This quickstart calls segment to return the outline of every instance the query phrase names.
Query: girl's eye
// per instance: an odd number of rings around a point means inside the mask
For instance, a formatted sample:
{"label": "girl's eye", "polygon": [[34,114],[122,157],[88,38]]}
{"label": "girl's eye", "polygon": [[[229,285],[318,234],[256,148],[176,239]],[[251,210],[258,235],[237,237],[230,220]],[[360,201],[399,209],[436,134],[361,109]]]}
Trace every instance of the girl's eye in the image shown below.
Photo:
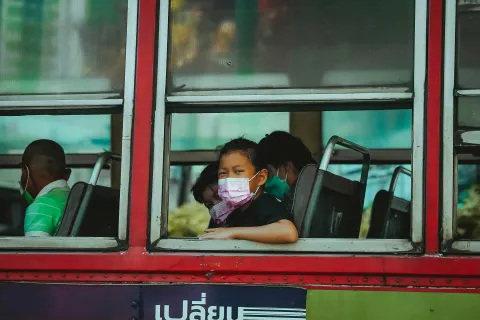
{"label": "girl's eye", "polygon": [[244,171],[240,170],[236,170],[235,173],[238,174],[242,173]]}

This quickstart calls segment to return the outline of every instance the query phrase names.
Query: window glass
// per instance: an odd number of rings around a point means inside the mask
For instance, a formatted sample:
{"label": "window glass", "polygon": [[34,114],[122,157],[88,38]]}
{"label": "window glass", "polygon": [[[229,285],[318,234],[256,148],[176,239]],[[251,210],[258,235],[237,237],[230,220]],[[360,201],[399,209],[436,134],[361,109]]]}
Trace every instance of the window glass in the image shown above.
{"label": "window glass", "polygon": [[232,139],[242,136],[252,140],[257,141],[264,137],[267,133],[277,130],[289,131],[289,113],[217,113],[213,114],[173,114],[172,119],[172,138],[171,150],[191,150],[214,149],[218,146],[222,145]]}
{"label": "window glass", "polygon": [[249,1],[221,0],[182,0],[171,2],[170,55],[169,68],[173,87],[169,91],[205,89],[264,88],[293,88],[379,86],[412,86],[414,24],[414,0],[383,1],[379,0],[367,1],[345,0],[341,1],[293,0],[271,0]]}
{"label": "window glass", "polygon": [[18,116],[0,117],[0,154],[22,154],[26,146],[33,141],[39,139],[50,139],[55,141],[62,145],[66,153],[99,153],[110,150],[111,140],[110,128],[111,126],[111,115],[93,115],[81,116],[77,115],[75,116]]}
{"label": "window glass", "polygon": [[480,97],[461,97],[457,99],[457,107],[456,111],[457,115],[457,121],[456,125],[458,130],[476,130],[480,129]]}
{"label": "window glass", "polygon": [[480,88],[480,79],[478,76],[480,73],[480,43],[478,40],[478,31],[480,28],[480,1],[472,1],[460,0],[459,3],[457,13],[457,89],[476,89]]}
{"label": "window glass", "polygon": [[123,91],[126,32],[127,0],[45,0],[41,1],[19,0],[2,0],[0,4],[0,94],[68,93],[119,92]]}
{"label": "window glass", "polygon": [[411,148],[412,140],[412,110],[369,110],[367,111],[330,111],[322,113],[323,143],[325,146],[332,135],[337,135],[367,148],[375,149],[390,148]]}

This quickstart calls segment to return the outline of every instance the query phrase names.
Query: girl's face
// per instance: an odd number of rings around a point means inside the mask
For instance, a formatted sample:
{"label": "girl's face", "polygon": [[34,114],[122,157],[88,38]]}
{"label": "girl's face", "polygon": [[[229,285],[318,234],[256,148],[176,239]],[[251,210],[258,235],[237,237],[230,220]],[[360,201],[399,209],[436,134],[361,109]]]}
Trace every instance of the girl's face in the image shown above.
{"label": "girl's face", "polygon": [[265,184],[268,174],[266,169],[262,169],[257,173],[255,167],[249,160],[247,156],[239,152],[232,152],[221,156],[219,163],[218,179],[231,178],[246,178],[251,179],[249,184],[250,192],[254,192],[261,186]]}
{"label": "girl's face", "polygon": [[221,202],[223,200],[219,197],[218,192],[218,184],[215,183],[210,185],[205,188],[202,194],[203,202],[204,200],[204,205],[209,209],[210,209],[215,205]]}
{"label": "girl's face", "polygon": [[269,177],[273,177],[278,175],[280,179],[285,180],[289,185],[291,188],[296,182],[299,174],[294,166],[291,162],[287,162],[286,164],[281,165],[277,167],[275,167],[271,165],[268,166],[268,171]]}

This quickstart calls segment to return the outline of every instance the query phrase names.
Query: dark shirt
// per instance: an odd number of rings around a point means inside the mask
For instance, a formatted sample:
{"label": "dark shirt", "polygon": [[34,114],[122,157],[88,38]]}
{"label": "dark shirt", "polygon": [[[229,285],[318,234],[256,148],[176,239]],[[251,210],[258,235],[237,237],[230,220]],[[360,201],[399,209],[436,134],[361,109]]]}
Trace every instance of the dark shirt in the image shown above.
{"label": "dark shirt", "polygon": [[248,227],[263,226],[286,219],[291,220],[283,204],[274,197],[268,194],[264,193],[251,202],[249,207],[243,212],[239,209],[238,209],[231,213],[227,220],[227,227]]}
{"label": "dark shirt", "polygon": [[292,214],[293,202],[295,193],[296,185],[293,185],[290,189],[290,191],[286,194],[285,195],[283,200],[283,204],[287,212],[287,213]]}

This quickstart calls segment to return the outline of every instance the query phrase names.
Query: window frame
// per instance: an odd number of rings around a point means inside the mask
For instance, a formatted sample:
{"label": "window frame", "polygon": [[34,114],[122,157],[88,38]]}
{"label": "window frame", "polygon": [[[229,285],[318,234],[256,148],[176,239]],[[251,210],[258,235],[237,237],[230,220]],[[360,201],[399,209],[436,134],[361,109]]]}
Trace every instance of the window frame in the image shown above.
{"label": "window frame", "polygon": [[[125,68],[123,98],[116,93],[54,94],[0,95],[0,116],[6,114],[36,115],[55,114],[95,114],[107,110],[123,108],[122,151],[121,171],[118,238],[92,237],[73,238],[69,237],[50,237],[42,240],[19,237],[0,237],[0,249],[41,250],[47,249],[58,250],[90,250],[99,251],[124,249],[127,241],[130,185],[131,151],[135,89],[136,60],[137,48],[138,0],[127,0],[127,18],[125,60]],[[81,164],[91,163],[93,156],[89,154],[75,155],[67,155],[67,160]],[[21,159],[21,155],[1,155],[0,160],[6,160],[5,166],[13,166],[12,162]]]}
{"label": "window frame", "polygon": [[[239,251],[250,252],[267,251],[310,252],[398,252],[421,252],[423,247],[423,197],[424,181],[423,174],[425,97],[427,46],[427,26],[428,4],[426,0],[415,1],[415,8],[413,92],[405,92],[396,88],[379,88],[369,91],[361,90],[330,90],[320,89],[309,94],[299,94],[295,89],[255,90],[256,95],[242,90],[242,94],[235,94],[236,90],[220,90],[212,95],[210,91],[167,95],[167,62],[169,38],[169,1],[161,1],[158,21],[159,25],[158,36],[156,105],[154,123],[153,146],[153,175],[151,199],[150,242],[152,250],[197,251]],[[174,159],[181,154],[174,152],[170,153],[171,115],[175,108],[190,107],[202,112],[216,112],[219,105],[255,103],[260,106],[264,105],[272,111],[278,111],[271,106],[271,102],[284,103],[361,102],[378,100],[393,101],[409,100],[413,103],[412,168],[415,173],[412,179],[412,227],[410,240],[318,239],[300,239],[297,243],[283,246],[260,244],[244,241],[232,240],[228,242],[204,241],[197,241],[190,239],[176,239],[162,238],[166,234],[166,225],[168,217],[168,191],[170,164],[170,158]],[[217,104],[213,106],[205,106],[209,104]],[[244,108],[235,111],[242,112]]]}
{"label": "window frame", "polygon": [[456,230],[458,188],[457,183],[458,162],[466,156],[461,154],[456,154],[454,142],[455,132],[455,108],[458,107],[457,97],[480,97],[480,89],[456,89],[456,84],[455,79],[457,67],[456,59],[457,47],[456,34],[457,36],[457,1],[445,1],[445,10],[444,57],[443,104],[443,143],[442,194],[442,237],[441,250],[444,252],[467,253],[480,253],[480,241],[460,240],[455,240]]}

